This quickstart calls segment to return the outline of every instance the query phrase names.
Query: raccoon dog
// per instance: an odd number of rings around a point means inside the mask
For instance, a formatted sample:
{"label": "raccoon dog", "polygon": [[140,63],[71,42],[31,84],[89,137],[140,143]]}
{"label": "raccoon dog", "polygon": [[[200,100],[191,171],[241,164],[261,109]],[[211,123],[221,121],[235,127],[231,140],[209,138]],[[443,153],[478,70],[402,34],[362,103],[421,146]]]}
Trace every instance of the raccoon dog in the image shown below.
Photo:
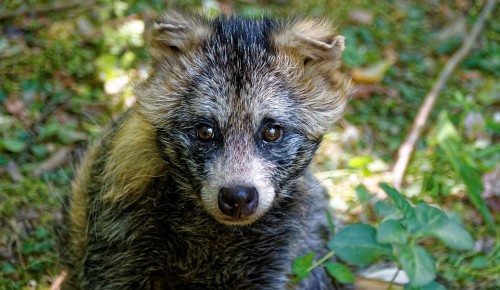
{"label": "raccoon dog", "polygon": [[[350,79],[340,71],[340,57],[344,47],[344,38],[336,34],[329,22],[318,19],[296,18],[280,21],[264,18],[257,20],[221,16],[212,18],[170,11],[147,25],[145,36],[153,66],[149,77],[135,87],[136,103],[111,128],[98,144],[90,149],[73,183],[66,214],[61,253],[62,262],[68,274],[62,289],[289,289],[292,259],[310,252],[325,253],[324,239],[328,237],[325,210],[328,203],[323,190],[309,172],[308,166],[323,136],[341,115],[346,105]],[[322,268],[316,270],[296,288],[301,289],[329,289],[334,287]]]}

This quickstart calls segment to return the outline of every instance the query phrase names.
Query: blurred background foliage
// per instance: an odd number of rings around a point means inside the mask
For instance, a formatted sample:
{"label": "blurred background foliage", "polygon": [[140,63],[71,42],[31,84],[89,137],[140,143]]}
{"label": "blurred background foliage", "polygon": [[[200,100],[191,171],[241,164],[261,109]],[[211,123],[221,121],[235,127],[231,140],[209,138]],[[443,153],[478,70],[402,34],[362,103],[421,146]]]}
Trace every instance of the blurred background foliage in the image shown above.
{"label": "blurred background foliage", "polygon": [[[47,289],[58,274],[55,225],[61,220],[60,204],[69,190],[71,180],[86,145],[97,137],[103,127],[133,102],[130,85],[148,75],[148,59],[142,38],[144,20],[152,17],[160,11],[174,7],[211,13],[233,13],[252,16],[301,14],[331,18],[346,38],[347,45],[343,58],[345,69],[353,75],[355,83],[349,110],[334,132],[326,136],[314,166],[317,175],[330,192],[337,219],[347,222],[375,222],[369,210],[362,210],[353,188],[362,183],[381,200],[385,196],[376,185],[381,181],[391,182],[391,171],[397,151],[409,129],[418,109],[440,70],[460,44],[477,17],[484,1],[462,0],[350,0],[318,0],[310,1],[288,0],[121,1],[105,0],[69,1],[53,0],[3,0],[0,6],[0,289]],[[455,219],[462,220],[475,239],[474,250],[464,253],[449,250],[434,240],[427,241],[435,250],[440,282],[451,289],[492,289],[500,287],[500,256],[499,235],[494,229],[487,229],[483,215],[470,200],[480,198],[497,224],[500,207],[500,80],[500,15],[496,9],[472,51],[453,74],[439,98],[409,166],[402,191],[412,202],[425,201],[444,209]],[[453,130],[453,144],[443,143],[443,127]]]}

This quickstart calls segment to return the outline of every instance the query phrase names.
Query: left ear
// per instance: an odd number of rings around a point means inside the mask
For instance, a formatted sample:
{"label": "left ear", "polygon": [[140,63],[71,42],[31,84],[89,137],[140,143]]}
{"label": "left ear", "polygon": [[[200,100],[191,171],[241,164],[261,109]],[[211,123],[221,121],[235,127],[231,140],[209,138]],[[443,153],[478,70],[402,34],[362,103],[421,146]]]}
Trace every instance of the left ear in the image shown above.
{"label": "left ear", "polygon": [[292,51],[305,62],[310,61],[338,61],[345,47],[345,37],[336,34],[334,29],[329,21],[323,19],[309,18],[294,21],[289,25],[274,35],[275,46]]}

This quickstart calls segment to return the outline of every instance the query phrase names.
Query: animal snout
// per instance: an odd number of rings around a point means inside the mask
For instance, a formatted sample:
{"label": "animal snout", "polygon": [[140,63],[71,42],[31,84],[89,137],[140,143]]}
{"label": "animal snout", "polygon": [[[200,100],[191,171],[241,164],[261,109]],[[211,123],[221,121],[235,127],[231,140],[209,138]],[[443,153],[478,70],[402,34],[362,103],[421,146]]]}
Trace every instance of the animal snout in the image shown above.
{"label": "animal snout", "polygon": [[218,195],[218,205],[221,212],[228,216],[240,218],[252,215],[255,211],[258,205],[259,199],[258,192],[255,187],[238,186],[226,188],[226,187],[221,188]]}

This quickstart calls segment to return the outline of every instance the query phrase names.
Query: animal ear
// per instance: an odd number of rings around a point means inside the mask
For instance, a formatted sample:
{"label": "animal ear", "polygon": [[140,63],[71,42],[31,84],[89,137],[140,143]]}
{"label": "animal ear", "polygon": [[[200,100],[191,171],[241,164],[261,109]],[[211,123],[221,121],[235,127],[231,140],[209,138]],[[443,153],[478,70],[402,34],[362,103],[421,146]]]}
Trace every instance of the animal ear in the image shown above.
{"label": "animal ear", "polygon": [[293,51],[306,62],[311,60],[314,61],[338,61],[345,47],[345,37],[335,34],[335,30],[330,22],[322,19],[310,18],[292,21],[291,25],[280,31],[275,37],[275,43],[280,47]]}
{"label": "animal ear", "polygon": [[193,15],[182,13],[176,11],[164,13],[155,20],[151,21],[146,25],[145,38],[148,44],[148,50],[151,56],[156,60],[160,60],[171,55],[176,55],[187,52],[201,45],[210,35],[210,29],[207,20],[200,16]]}

